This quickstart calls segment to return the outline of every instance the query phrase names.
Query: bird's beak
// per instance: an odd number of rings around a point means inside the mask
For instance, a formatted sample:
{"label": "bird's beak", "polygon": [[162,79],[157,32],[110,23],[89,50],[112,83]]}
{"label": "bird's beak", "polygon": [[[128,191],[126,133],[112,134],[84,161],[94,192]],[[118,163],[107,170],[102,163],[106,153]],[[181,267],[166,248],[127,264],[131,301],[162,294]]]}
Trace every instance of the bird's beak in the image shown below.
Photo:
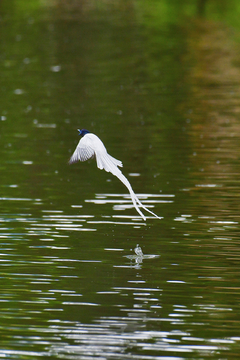
{"label": "bird's beak", "polygon": [[81,135],[81,130],[80,129],[76,129],[79,131],[79,135]]}

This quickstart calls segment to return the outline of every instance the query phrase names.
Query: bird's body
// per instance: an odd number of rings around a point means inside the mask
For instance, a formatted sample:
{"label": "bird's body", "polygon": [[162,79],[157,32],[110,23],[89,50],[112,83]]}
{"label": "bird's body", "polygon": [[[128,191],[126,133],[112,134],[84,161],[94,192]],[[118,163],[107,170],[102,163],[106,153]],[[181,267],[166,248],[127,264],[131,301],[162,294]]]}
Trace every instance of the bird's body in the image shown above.
{"label": "bird's body", "polygon": [[122,167],[123,166],[121,161],[116,159],[107,153],[107,151],[102,141],[95,135],[87,130],[83,129],[78,131],[82,137],[79,142],[72,156],[69,161],[70,165],[71,164],[78,161],[85,161],[89,159],[95,157],[96,159],[98,169],[103,169],[108,172],[110,172],[118,178],[128,189],[131,196],[132,201],[136,209],[143,219],[146,220],[146,218],[139,208],[139,206],[141,207],[156,217],[159,218],[159,217],[143,205],[137,197],[132,188],[127,178],[123,175],[121,171],[118,167]]}

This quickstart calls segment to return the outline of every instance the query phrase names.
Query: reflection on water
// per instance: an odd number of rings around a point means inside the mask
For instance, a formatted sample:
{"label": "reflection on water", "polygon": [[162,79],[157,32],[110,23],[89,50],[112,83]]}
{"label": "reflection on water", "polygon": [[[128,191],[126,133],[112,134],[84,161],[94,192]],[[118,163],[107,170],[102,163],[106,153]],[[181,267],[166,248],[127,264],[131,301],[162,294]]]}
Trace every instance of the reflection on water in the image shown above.
{"label": "reflection on water", "polygon": [[[22,356],[27,359],[42,357],[72,359],[101,357],[124,359],[129,356],[136,359],[148,359],[165,358],[170,354],[171,358],[183,359],[189,356],[200,357],[218,356],[219,352],[226,352],[238,346],[240,339],[236,332],[230,330],[232,326],[226,321],[225,328],[230,336],[222,335],[222,323],[227,319],[235,319],[235,305],[220,300],[226,292],[233,297],[238,295],[238,287],[228,285],[229,273],[222,270],[227,266],[223,261],[217,262],[218,257],[230,262],[238,259],[234,244],[231,238],[217,235],[222,230],[232,231],[239,223],[201,216],[197,218],[189,214],[184,214],[172,219],[173,240],[178,238],[177,224],[185,227],[181,230],[187,241],[183,242],[173,241],[172,254],[165,251],[168,239],[163,238],[160,244],[154,246],[154,238],[147,243],[143,237],[139,237],[140,242],[132,250],[121,246],[109,247],[115,243],[114,237],[106,241],[101,233],[101,226],[109,226],[103,221],[95,220],[94,215],[68,214],[62,210],[39,209],[41,199],[19,198],[7,198],[12,204],[23,203],[32,213],[1,214],[1,292],[0,329],[4,334],[0,355],[6,357]],[[135,232],[139,230],[135,226],[135,217],[123,216],[126,221],[119,221],[123,215],[115,215],[109,223],[122,227],[116,236],[120,238],[119,245],[127,244],[120,234],[131,223]],[[207,238],[200,238],[192,234],[191,227],[193,223],[195,232],[207,224],[214,239],[214,246],[207,242]],[[85,238],[85,234],[94,234],[93,230],[98,237]],[[157,253],[149,254],[148,247],[153,247]],[[204,287],[212,288],[206,297]],[[212,290],[219,298],[218,302],[211,295]],[[36,217],[36,203],[40,215]],[[187,274],[194,264],[196,275],[192,270]]]}
{"label": "reflection on water", "polygon": [[[92,203],[100,205],[113,204],[113,210],[119,211],[123,211],[127,209],[135,209],[131,199],[130,195],[126,194],[96,194],[96,199],[86,199],[85,202],[88,203]],[[104,220],[100,220],[88,221],[88,223],[116,224],[123,225],[146,226],[146,222],[133,223],[133,219],[139,221],[143,220],[141,216],[135,214],[134,216],[124,215],[115,215],[111,216],[116,220],[106,220],[106,218],[110,218],[110,216],[103,216]],[[148,208],[152,208],[155,206],[149,204],[156,203],[154,204],[161,203],[171,203],[174,201],[168,200],[163,200],[164,197],[168,198],[170,197],[174,197],[174,195],[164,195],[142,194],[136,194],[142,203],[147,205]],[[153,216],[146,216],[146,219],[157,219]],[[120,221],[116,219],[125,219],[125,221]]]}

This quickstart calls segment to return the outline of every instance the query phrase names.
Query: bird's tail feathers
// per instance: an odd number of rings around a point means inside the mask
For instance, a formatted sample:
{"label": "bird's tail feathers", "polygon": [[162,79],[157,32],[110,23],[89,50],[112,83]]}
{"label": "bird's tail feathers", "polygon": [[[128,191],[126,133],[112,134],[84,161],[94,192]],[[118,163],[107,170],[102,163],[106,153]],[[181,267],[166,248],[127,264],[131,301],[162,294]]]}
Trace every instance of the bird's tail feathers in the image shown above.
{"label": "bird's tail feathers", "polygon": [[121,167],[123,166],[122,162],[119,160],[118,160],[107,153],[103,154],[99,154],[101,155],[99,157],[97,153],[96,155],[97,165],[99,169],[103,169],[108,172],[113,172],[118,166]]}
{"label": "bird's tail feathers", "polygon": [[98,157],[96,154],[97,165],[99,169],[103,169],[107,172],[110,172],[118,178],[127,188],[128,189],[134,206],[137,211],[143,219],[146,222],[146,218],[142,212],[139,208],[139,206],[154,216],[160,219],[156,214],[151,211],[146,207],[142,204],[134,192],[128,179],[123,175],[121,171],[117,166],[122,166],[122,162],[114,158],[107,153]]}
{"label": "bird's tail feathers", "polygon": [[113,174],[116,176],[121,180],[128,189],[134,206],[143,219],[146,220],[146,218],[142,212],[139,208],[139,206],[154,216],[160,219],[162,219],[159,217],[154,213],[146,207],[143,205],[134,192],[128,180],[122,173],[119,169],[117,169],[119,173],[117,174]]}
{"label": "bird's tail feathers", "polygon": [[121,161],[115,158],[108,154],[109,157],[114,164],[115,165],[119,167],[123,167],[123,165]]}
{"label": "bird's tail feathers", "polygon": [[107,172],[112,172],[115,176],[115,171],[119,169],[117,168],[116,164],[111,160],[113,159],[117,161],[117,160],[112,157],[107,153],[105,154],[100,154],[100,156],[99,157],[97,153],[96,156],[97,166],[99,169],[103,169]]}
{"label": "bird's tail feathers", "polygon": [[131,189],[131,191],[129,190],[132,201],[135,208],[140,215],[143,219],[145,221],[146,221],[146,217],[145,216],[139,208],[137,204],[137,201],[138,199],[134,192]]}
{"label": "bird's tail feathers", "polygon": [[154,216],[159,219],[161,219],[161,217],[160,217],[153,212],[143,205],[136,195],[134,196],[136,196],[136,200],[141,207],[148,212]]}

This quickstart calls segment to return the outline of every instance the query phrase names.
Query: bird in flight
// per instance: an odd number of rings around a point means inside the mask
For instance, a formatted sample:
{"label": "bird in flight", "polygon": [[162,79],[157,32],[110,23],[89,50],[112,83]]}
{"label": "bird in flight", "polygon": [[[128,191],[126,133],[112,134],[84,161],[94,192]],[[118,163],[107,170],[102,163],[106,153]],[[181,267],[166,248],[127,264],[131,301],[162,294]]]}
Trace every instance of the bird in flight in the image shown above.
{"label": "bird in flight", "polygon": [[78,129],[81,138],[74,152],[69,161],[69,165],[78,161],[85,161],[91,158],[96,158],[97,166],[99,169],[103,169],[107,172],[111,172],[115,176],[126,186],[129,192],[134,206],[142,218],[146,221],[146,218],[142,212],[139,207],[143,208],[145,210],[156,217],[162,219],[142,204],[134,192],[127,178],[126,178],[118,167],[122,167],[123,165],[121,161],[116,159],[107,153],[107,151],[102,141],[94,134],[85,129]]}

